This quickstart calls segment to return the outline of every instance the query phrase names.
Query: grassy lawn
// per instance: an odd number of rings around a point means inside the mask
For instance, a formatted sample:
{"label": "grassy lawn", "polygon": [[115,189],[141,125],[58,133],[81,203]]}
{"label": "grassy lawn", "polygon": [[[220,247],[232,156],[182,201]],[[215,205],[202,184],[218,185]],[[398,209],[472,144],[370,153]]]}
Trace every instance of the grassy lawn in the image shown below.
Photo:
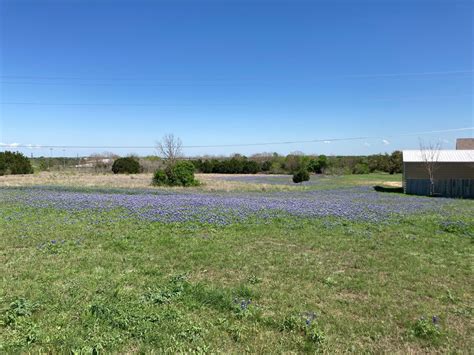
{"label": "grassy lawn", "polygon": [[315,218],[289,217],[250,220],[221,226],[191,222],[175,223],[152,222],[124,216],[118,208],[107,211],[82,210],[73,212],[55,208],[37,208],[13,202],[0,203],[1,324],[0,337],[1,352],[125,352],[328,352],[469,352],[473,347],[473,271],[474,201],[452,201],[440,211],[394,217],[376,223],[328,217]]}

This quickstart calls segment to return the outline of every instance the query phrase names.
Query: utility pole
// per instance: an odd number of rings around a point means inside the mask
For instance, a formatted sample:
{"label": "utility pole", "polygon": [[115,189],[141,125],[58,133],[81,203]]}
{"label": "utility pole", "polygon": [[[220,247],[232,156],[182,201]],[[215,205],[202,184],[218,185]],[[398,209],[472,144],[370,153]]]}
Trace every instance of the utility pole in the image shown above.
{"label": "utility pole", "polygon": [[52,154],[53,148],[50,148],[50,164],[49,165],[51,171],[52,165]]}
{"label": "utility pole", "polygon": [[61,150],[63,151],[63,167],[65,171],[66,165],[66,160],[65,153],[65,149]]}

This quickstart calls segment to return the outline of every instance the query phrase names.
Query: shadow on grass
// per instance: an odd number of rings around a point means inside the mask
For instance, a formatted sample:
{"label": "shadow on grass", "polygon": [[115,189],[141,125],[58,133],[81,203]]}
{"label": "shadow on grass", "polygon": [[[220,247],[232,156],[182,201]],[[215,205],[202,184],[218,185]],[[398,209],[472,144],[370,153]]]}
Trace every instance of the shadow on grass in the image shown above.
{"label": "shadow on grass", "polygon": [[378,185],[373,187],[375,191],[380,192],[397,193],[403,193],[403,187],[394,187],[380,186]]}

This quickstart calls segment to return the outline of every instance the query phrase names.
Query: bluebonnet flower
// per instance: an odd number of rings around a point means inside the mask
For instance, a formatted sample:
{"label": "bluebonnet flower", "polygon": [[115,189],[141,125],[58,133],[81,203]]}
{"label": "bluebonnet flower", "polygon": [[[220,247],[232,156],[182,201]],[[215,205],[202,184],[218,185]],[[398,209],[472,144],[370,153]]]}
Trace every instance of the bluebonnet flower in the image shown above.
{"label": "bluebonnet flower", "polygon": [[[142,220],[164,222],[187,222],[191,221],[219,225],[225,225],[254,218],[265,221],[269,219],[288,215],[308,218],[329,217],[336,217],[342,220],[359,220],[377,223],[392,216],[405,215],[427,211],[439,210],[450,200],[431,199],[415,196],[406,196],[379,193],[368,187],[360,187],[329,190],[270,192],[265,194],[248,192],[218,193],[178,191],[161,191],[157,192],[124,190],[120,193],[112,192],[75,192],[58,189],[31,187],[22,189],[0,188],[0,202],[17,202],[40,208],[54,208],[74,213],[82,211],[117,211],[117,215],[106,220],[99,214],[91,213],[89,222],[94,225],[126,218],[135,218]],[[74,223],[69,217],[65,223]]]}
{"label": "bluebonnet flower", "polygon": [[240,309],[240,310],[244,311],[248,309],[248,308],[251,303],[251,299],[245,299],[239,300],[238,298],[234,298],[234,303],[239,305]]}
{"label": "bluebonnet flower", "polygon": [[312,322],[316,319],[317,316],[315,312],[308,312],[304,314],[305,318],[305,322],[306,326],[310,326]]}

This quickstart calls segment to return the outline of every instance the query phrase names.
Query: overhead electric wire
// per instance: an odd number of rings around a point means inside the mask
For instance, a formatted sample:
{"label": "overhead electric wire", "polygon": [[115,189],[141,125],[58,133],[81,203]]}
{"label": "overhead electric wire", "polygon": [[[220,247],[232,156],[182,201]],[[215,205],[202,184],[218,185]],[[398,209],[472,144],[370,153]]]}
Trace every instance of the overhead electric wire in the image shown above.
{"label": "overhead electric wire", "polygon": [[[75,86],[102,86],[109,87],[113,86],[115,87],[119,86],[128,87],[138,87],[136,86],[145,87],[168,86],[200,86],[245,85],[253,85],[257,82],[248,82],[224,81],[220,82],[214,81],[173,81],[151,82],[145,82],[141,83],[133,82],[132,83],[128,82],[123,83],[91,82],[51,82],[11,81],[0,81],[0,84],[9,85],[52,85],[59,86],[63,85],[68,86],[70,85]],[[274,82],[258,82],[258,84],[274,85]]]}
{"label": "overhead electric wire", "polygon": [[474,70],[463,70],[443,71],[421,72],[394,73],[376,74],[349,75],[345,77],[352,78],[374,78],[393,77],[416,76],[426,76],[435,75],[433,76],[442,75],[448,75],[469,74],[473,74]]}
{"label": "overhead electric wire", "polygon": [[[401,134],[378,136],[364,136],[340,138],[332,138],[308,140],[282,141],[274,142],[245,143],[229,144],[201,145],[186,145],[182,146],[183,149],[204,148],[242,147],[276,145],[300,144],[309,143],[328,143],[342,141],[367,140],[392,138],[403,137],[427,135],[431,134],[455,132],[466,131],[474,131],[474,126],[470,127],[456,128],[450,129],[416,132]],[[0,147],[47,149],[155,149],[157,146],[96,146],[74,145],[55,145],[9,144],[2,144]]]}
{"label": "overhead electric wire", "polygon": [[[11,106],[134,106],[138,107],[143,106],[173,107],[188,106],[233,106],[241,106],[249,104],[236,102],[236,103],[215,102],[211,103],[207,102],[199,103],[191,103],[187,102],[183,103],[155,103],[151,102],[147,103],[134,103],[120,102],[114,103],[110,102],[106,103],[102,102],[75,102],[66,102],[62,103],[58,102],[45,102],[23,101],[8,101],[4,102],[0,102],[0,105]],[[370,98],[369,101],[377,101],[381,102],[385,101],[416,100],[444,99],[468,97],[472,97],[472,94],[461,94],[457,95],[449,95],[427,96],[413,96],[391,97],[380,97]]]}
{"label": "overhead electric wire", "polygon": [[62,103],[40,102],[0,102],[0,105],[14,105],[37,106],[152,106],[171,107],[188,106],[211,105],[228,106],[241,105],[236,103],[201,103],[176,103],[172,104],[160,103]]}
{"label": "overhead electric wire", "polygon": [[[107,77],[99,78],[75,77],[35,76],[7,75],[0,75],[0,78],[11,80],[53,80],[48,83],[4,82],[0,81],[0,84],[10,83],[15,84],[61,85],[67,83],[53,82],[59,80],[67,80],[78,81],[72,85],[115,85],[104,83],[82,83],[79,81],[110,81],[119,82],[121,81],[148,82],[139,84],[135,83],[131,85],[195,85],[197,84],[216,85],[236,83],[236,81],[226,81],[226,79],[220,79],[212,81],[186,81],[180,80],[168,81],[149,77],[145,78]],[[266,142],[252,143],[206,145],[197,145],[183,146],[183,148],[203,148],[236,147],[314,143],[361,140],[383,139],[388,138],[412,136],[431,134],[474,130],[474,127],[468,127],[443,130],[418,132],[394,135],[335,138],[293,141]],[[0,105],[63,106],[160,106],[164,107],[187,106],[192,106],[201,105],[198,103],[178,103],[174,104],[154,103],[65,103],[33,102],[27,101],[23,102],[9,101],[7,102],[0,102]],[[406,73],[364,74],[357,75],[323,76],[317,79],[338,79],[347,78],[351,79],[364,78],[378,78],[401,77],[439,76],[467,74],[472,75],[474,70],[453,70],[449,71],[416,72]],[[39,148],[60,149],[154,149],[156,146],[100,146],[64,145],[0,144],[0,147]],[[268,82],[268,81],[249,80],[244,78],[239,84],[245,83]],[[242,105],[238,103],[214,103],[211,105]],[[381,98],[378,100],[392,100],[392,98]],[[467,95],[456,95],[449,97],[469,96]],[[414,99],[409,97],[397,99]],[[416,99],[426,99],[431,97],[424,97]]]}
{"label": "overhead electric wire", "polygon": [[[0,75],[0,78],[9,79],[17,79],[24,80],[22,79],[57,80],[67,80],[90,81],[174,81],[178,82],[181,80],[166,80],[155,78],[148,76],[146,78],[132,77],[88,77],[66,76],[51,76],[17,75]],[[470,69],[468,70],[452,70],[440,71],[418,72],[392,73],[368,74],[349,74],[343,75],[321,76],[318,78],[325,79],[329,79],[334,78],[338,79],[347,78],[373,78],[396,77],[419,76],[439,76],[450,75],[469,74],[473,74],[474,70]],[[220,79],[215,79],[215,81],[225,81],[228,79],[222,78]],[[256,81],[255,79],[243,78],[246,81]]]}

